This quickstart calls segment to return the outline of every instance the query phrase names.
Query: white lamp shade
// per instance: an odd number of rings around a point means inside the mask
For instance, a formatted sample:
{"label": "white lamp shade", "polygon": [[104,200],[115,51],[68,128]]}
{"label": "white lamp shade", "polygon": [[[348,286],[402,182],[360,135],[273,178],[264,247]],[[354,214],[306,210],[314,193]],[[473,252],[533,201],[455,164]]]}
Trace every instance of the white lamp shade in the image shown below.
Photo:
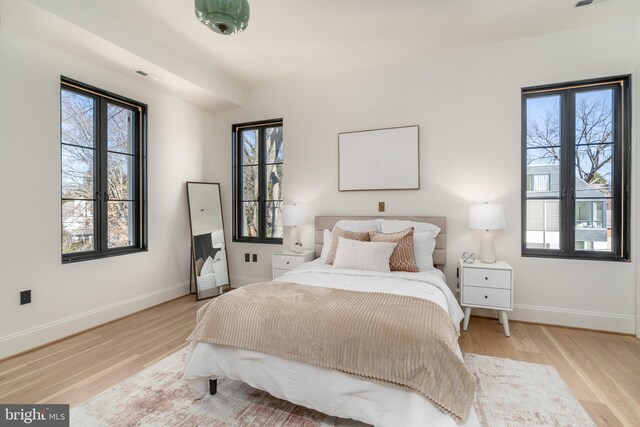
{"label": "white lamp shade", "polygon": [[506,223],[503,208],[501,204],[484,203],[470,206],[469,217],[469,228],[473,229],[491,230],[506,229]]}
{"label": "white lamp shade", "polygon": [[297,226],[306,225],[307,221],[305,211],[303,205],[283,205],[283,226]]}

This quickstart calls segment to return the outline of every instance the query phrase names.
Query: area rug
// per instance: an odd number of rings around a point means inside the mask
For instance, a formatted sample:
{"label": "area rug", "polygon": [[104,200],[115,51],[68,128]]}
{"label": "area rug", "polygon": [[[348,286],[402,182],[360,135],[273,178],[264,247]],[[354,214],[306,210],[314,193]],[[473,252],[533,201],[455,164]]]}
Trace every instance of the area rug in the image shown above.
{"label": "area rug", "polygon": [[[185,350],[181,350],[72,409],[70,416],[71,425],[96,427],[105,426],[272,426],[285,427],[364,426],[360,423],[329,416],[276,398],[266,393],[234,380],[222,379],[218,380],[218,393],[195,402],[189,390],[181,379]],[[467,353],[464,358],[476,376],[478,383],[474,407],[483,426],[495,427],[506,426],[575,426],[586,427],[594,424],[553,367]]]}

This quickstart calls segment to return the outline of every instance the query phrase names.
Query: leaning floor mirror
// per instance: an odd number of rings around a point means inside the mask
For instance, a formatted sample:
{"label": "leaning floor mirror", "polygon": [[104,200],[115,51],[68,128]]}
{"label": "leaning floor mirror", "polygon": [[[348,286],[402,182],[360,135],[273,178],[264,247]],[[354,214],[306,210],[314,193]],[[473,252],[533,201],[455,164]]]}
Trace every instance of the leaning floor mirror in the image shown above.
{"label": "leaning floor mirror", "polygon": [[230,289],[229,273],[227,259],[227,255],[222,212],[220,187],[219,183],[187,182],[187,190],[192,244],[191,253],[192,266],[191,271],[192,283],[195,282],[196,295],[198,300],[204,299],[219,295],[225,290]]}

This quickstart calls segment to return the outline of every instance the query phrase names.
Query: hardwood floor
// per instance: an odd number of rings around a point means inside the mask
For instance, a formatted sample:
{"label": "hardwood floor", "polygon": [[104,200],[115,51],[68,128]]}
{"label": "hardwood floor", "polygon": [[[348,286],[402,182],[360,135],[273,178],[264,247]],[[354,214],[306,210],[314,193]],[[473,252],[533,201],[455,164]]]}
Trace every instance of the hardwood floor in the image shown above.
{"label": "hardwood floor", "polygon": [[74,405],[82,402],[185,346],[186,338],[195,325],[195,311],[207,301],[196,302],[194,296],[186,296],[135,314],[19,356],[0,362],[0,403],[67,403]]}
{"label": "hardwood floor", "polygon": [[[185,346],[185,340],[195,323],[195,311],[206,302],[196,302],[193,296],[187,296],[147,310],[25,354],[0,362],[0,403],[61,403],[78,404]],[[462,351],[550,365],[554,366],[597,424],[603,426],[640,426],[640,341],[634,337],[515,322],[510,322],[512,337],[506,338],[497,320],[472,317],[468,332],[463,332],[460,339]]]}

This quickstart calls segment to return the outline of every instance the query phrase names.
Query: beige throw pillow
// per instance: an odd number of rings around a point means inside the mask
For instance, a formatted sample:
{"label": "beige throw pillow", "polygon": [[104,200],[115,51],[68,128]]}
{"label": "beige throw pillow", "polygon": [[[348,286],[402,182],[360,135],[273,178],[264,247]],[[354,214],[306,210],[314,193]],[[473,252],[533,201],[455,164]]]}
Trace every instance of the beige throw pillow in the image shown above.
{"label": "beige throw pillow", "polygon": [[390,258],[390,270],[393,271],[419,272],[416,262],[414,250],[414,241],[413,236],[415,228],[411,227],[401,232],[385,234],[387,233],[370,232],[369,234],[371,242],[386,242],[397,243],[397,244]]}
{"label": "beige throw pillow", "polygon": [[330,249],[326,259],[326,264],[332,264],[335,258],[338,242],[339,237],[352,240],[361,241],[370,241],[369,232],[356,232],[348,231],[344,230],[337,226],[332,230],[332,240]]}

